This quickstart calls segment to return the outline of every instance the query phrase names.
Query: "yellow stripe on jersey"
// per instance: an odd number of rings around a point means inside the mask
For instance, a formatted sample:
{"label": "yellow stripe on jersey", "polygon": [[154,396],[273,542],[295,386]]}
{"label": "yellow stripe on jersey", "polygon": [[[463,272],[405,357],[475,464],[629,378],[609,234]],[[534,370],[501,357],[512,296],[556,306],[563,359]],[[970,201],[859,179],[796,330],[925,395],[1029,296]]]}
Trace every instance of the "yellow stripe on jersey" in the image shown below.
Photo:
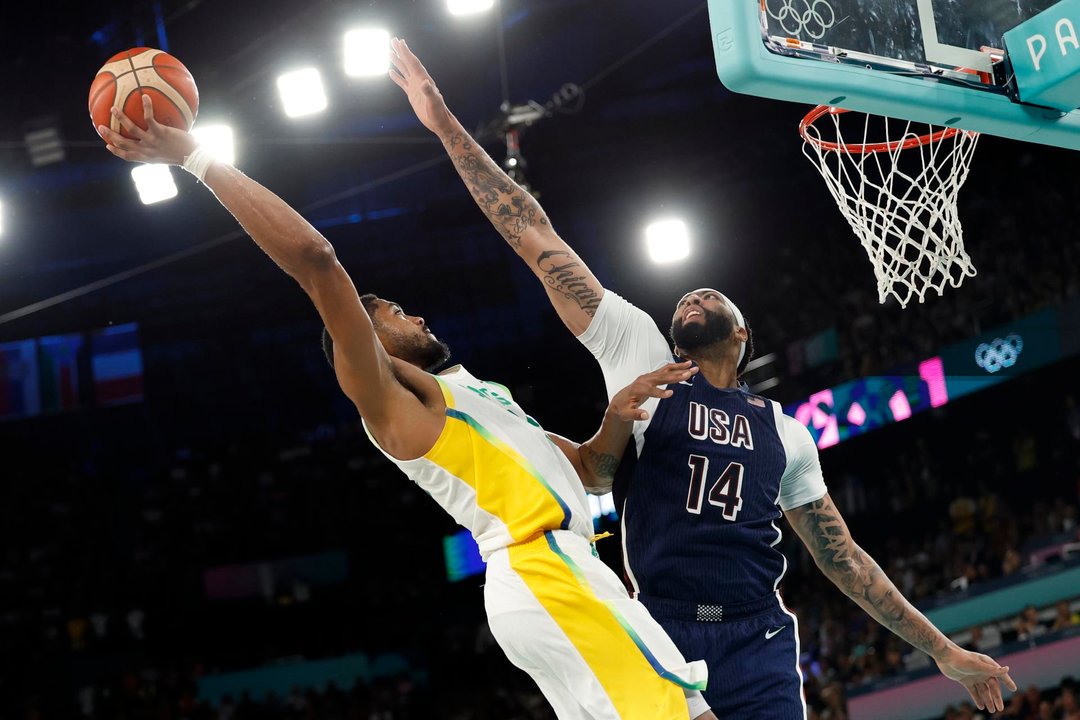
{"label": "yellow stripe on jersey", "polygon": [[446,420],[443,430],[434,446],[424,457],[464,482],[475,491],[477,506],[503,521],[514,543],[547,529],[568,529],[571,517],[570,509],[530,462],[513,448],[492,434],[469,415],[455,409],[448,389],[441,383],[447,405]]}
{"label": "yellow stripe on jersey", "polygon": [[511,568],[516,572],[578,651],[596,677],[622,720],[685,720],[688,716],[686,696],[676,680],[662,677],[647,654],[609,606],[596,596],[584,579],[577,577],[570,560],[562,556],[549,532],[535,540],[508,547]]}

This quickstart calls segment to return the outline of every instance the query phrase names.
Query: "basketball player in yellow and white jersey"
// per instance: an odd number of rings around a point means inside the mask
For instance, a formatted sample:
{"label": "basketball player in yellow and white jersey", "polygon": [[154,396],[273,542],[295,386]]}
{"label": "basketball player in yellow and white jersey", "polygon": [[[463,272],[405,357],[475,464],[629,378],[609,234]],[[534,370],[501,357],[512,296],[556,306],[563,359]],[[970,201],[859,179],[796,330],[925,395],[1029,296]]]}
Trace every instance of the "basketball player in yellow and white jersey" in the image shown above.
{"label": "basketball player in yellow and white jersey", "polygon": [[198,177],[234,216],[255,242],[306,291],[326,325],[324,344],[342,389],[357,407],[372,442],[475,536],[487,565],[485,603],[492,632],[511,661],[531,675],[562,720],[660,720],[714,718],[701,696],[707,673],[703,662],[687,662],[642,605],[629,597],[618,577],[595,556],[591,542],[594,529],[582,482],[609,483],[613,457],[625,446],[644,399],[667,396],[661,386],[686,380],[694,371],[686,364],[665,367],[636,381],[613,402],[597,435],[581,447],[545,432],[514,400],[503,386],[480,380],[459,366],[438,375],[429,373],[448,359],[448,351],[419,317],[407,315],[399,305],[370,295],[360,297],[329,242],[279,197],[227,164],[215,162],[188,133],[155,123],[151,103],[144,96],[145,132],[120,112],[115,115],[132,140],[99,125],[111,153],[128,161],[180,165]]}

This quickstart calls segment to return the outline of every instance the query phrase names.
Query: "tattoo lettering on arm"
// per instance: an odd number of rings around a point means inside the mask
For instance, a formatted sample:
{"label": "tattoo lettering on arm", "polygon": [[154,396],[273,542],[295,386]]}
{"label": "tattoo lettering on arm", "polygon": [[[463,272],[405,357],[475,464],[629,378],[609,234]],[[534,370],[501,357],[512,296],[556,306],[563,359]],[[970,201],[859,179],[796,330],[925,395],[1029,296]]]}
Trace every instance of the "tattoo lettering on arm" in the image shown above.
{"label": "tattoo lettering on arm", "polygon": [[541,253],[535,262],[542,275],[542,279],[551,290],[563,296],[576,304],[590,317],[594,316],[602,298],[598,284],[586,272],[579,259],[569,252],[561,250],[551,250]]}
{"label": "tattoo lettering on arm", "polygon": [[530,228],[538,224],[547,225],[548,221],[539,205],[532,196],[512,181],[496,164],[487,153],[463,133],[454,133],[445,140],[445,144],[458,172],[468,187],[477,204],[508,243],[516,250],[520,249],[522,235]]}
{"label": "tattoo lettering on arm", "polygon": [[873,559],[854,542],[842,517],[828,495],[824,498],[789,512],[788,517],[810,551],[820,569],[834,584],[884,626],[930,656],[935,657],[947,648],[948,641],[899,591]]}
{"label": "tattoo lettering on arm", "polygon": [[620,458],[612,454],[597,452],[587,445],[580,446],[580,454],[586,470],[596,477],[604,479],[612,479],[620,463]]}

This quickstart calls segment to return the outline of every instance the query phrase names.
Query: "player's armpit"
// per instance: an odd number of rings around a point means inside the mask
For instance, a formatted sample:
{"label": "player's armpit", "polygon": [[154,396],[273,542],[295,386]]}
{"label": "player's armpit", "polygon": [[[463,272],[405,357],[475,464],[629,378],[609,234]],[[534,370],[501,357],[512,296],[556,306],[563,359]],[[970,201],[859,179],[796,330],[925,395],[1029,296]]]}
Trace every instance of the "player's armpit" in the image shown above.
{"label": "player's armpit", "polygon": [[[415,392],[402,384],[394,370],[391,359],[378,339],[369,315],[360,300],[352,280],[337,260],[332,257],[321,266],[309,269],[298,279],[311,298],[334,342],[334,367],[341,388],[354,404],[378,442],[386,452],[399,459],[410,459],[421,456],[433,446],[442,429],[444,408],[431,407]],[[431,386],[425,394],[437,404],[442,399],[436,380],[416,368],[417,383],[429,382]]]}

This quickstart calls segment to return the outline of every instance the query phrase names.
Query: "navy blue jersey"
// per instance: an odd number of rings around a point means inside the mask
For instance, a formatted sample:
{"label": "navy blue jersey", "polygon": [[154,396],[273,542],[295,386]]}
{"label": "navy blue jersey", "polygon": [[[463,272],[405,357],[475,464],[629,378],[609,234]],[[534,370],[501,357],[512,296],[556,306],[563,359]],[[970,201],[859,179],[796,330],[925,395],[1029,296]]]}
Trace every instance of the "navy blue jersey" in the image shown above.
{"label": "navy blue jersey", "polygon": [[[642,595],[726,606],[753,601],[774,593],[785,568],[785,558],[776,548],[781,536],[776,523],[782,511],[803,505],[826,495],[815,443],[808,430],[796,420],[783,414],[775,402],[748,393],[745,389],[719,389],[697,374],[687,382],[671,386],[673,397],[649,400],[642,407],[651,413],[649,419],[635,424],[634,438],[618,470],[613,490],[622,525],[625,572],[632,589]],[[578,338],[599,360],[610,398],[639,376],[673,361],[667,342],[648,315],[607,290],[590,325]]]}
{"label": "navy blue jersey", "polygon": [[628,570],[640,594],[718,604],[746,603],[774,592],[785,569],[785,558],[775,547],[780,537],[776,522],[781,516],[778,500],[788,457],[777,428],[773,404],[744,390],[714,388],[699,374],[686,383],[670,386],[674,396],[660,401],[645,432],[640,457],[628,452],[614,486],[616,505],[621,511]]}

